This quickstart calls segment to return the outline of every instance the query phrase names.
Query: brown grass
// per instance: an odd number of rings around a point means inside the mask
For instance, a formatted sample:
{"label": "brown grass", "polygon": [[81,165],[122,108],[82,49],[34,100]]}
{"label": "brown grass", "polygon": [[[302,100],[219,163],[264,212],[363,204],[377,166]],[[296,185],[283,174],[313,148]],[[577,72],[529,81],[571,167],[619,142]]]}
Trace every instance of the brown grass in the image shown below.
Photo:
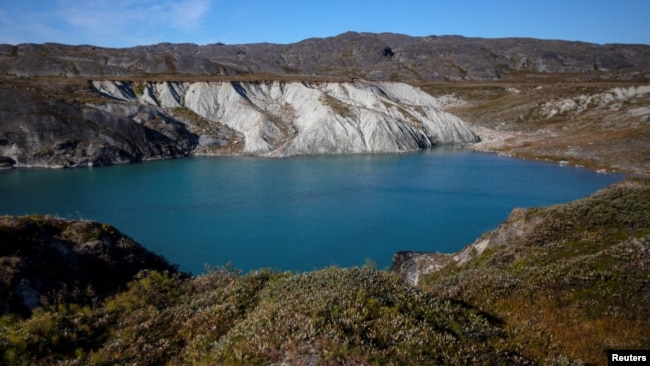
{"label": "brown grass", "polygon": [[606,349],[645,349],[650,347],[650,339],[647,334],[648,320],[647,298],[648,294],[647,251],[650,244],[650,180],[637,178],[628,180],[585,199],[568,204],[522,211],[483,238],[494,241],[489,249],[462,266],[450,265],[422,281],[422,288],[453,299],[463,301],[485,311],[504,321],[508,336],[506,344],[526,357],[541,362],[548,358],[566,357],[595,365],[606,365]]}
{"label": "brown grass", "polygon": [[[517,134],[503,142],[498,151],[519,157],[557,161],[567,161],[571,164],[592,168],[650,175],[650,130],[650,125],[645,122],[648,117],[635,117],[627,112],[632,109],[647,106],[650,102],[650,94],[626,100],[617,110],[608,106],[598,107],[592,104],[586,111],[571,111],[557,114],[549,119],[542,113],[541,106],[547,102],[578,98],[582,95],[593,95],[606,92],[615,87],[627,88],[632,86],[647,85],[636,81],[609,81],[605,80],[587,81],[577,75],[543,75],[539,78],[522,75],[507,80],[490,82],[422,83],[419,87],[434,96],[453,94],[467,102],[463,105],[451,108],[450,112],[459,116],[470,124]],[[510,93],[507,88],[516,88],[520,93]]]}

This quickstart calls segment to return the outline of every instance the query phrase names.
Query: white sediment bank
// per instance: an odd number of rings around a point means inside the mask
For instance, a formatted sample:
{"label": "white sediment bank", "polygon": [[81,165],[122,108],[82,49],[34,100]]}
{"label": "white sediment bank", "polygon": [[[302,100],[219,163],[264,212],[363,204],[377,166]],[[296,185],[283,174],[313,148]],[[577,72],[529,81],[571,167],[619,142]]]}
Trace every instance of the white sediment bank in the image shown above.
{"label": "white sediment bank", "polygon": [[357,81],[349,82],[286,82],[280,81],[258,82],[171,82],[142,83],[136,86],[132,83],[111,81],[94,81],[93,86],[101,94],[123,102],[166,109],[186,108],[212,122],[224,124],[244,136],[244,153],[271,156],[286,156],[306,154],[319,154],[407,152],[444,144],[457,144],[475,142],[479,139],[460,118],[444,111],[437,99],[419,89],[402,83]]}

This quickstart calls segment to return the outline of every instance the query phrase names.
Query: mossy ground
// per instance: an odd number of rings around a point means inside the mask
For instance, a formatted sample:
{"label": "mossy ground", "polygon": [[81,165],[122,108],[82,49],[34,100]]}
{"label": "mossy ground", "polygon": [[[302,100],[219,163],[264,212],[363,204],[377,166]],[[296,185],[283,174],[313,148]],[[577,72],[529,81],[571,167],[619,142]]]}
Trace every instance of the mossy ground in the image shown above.
{"label": "mossy ground", "polygon": [[524,218],[531,226],[530,230],[495,243],[496,250],[487,250],[461,266],[452,265],[426,279],[421,287],[430,293],[468,303],[505,321],[509,348],[514,349],[530,359],[543,360],[548,357],[566,356],[591,364],[606,364],[606,349],[650,349],[650,339],[647,330],[650,325],[650,278],[648,270],[650,266],[650,182],[646,179],[630,179],[585,199],[568,204],[527,210]]}
{"label": "mossy ground", "polygon": [[514,353],[503,350],[503,331],[501,322],[466,304],[441,298],[401,284],[390,274],[365,267],[348,269],[332,268],[301,274],[281,273],[263,270],[243,275],[228,268],[218,268],[206,275],[185,279],[158,272],[143,273],[123,292],[92,308],[66,304],[39,310],[26,320],[6,316],[0,320],[0,346],[5,362],[20,364],[81,363],[88,364],[426,364],[512,363],[522,359]]}

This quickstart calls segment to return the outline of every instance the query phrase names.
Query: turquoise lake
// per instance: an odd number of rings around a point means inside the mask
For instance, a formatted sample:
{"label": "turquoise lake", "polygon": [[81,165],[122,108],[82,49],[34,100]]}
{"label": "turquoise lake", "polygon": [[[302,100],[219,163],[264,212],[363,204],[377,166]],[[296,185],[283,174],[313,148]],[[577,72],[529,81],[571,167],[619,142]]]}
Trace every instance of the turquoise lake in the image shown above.
{"label": "turquoise lake", "polygon": [[164,256],[182,270],[196,274],[204,272],[205,265],[223,265],[229,262],[243,271],[264,267],[280,270],[307,271],[332,265],[357,266],[372,258],[380,269],[390,266],[392,255],[400,250],[456,252],[486,231],[496,228],[515,207],[544,206],[579,199],[625,177],[619,174],[601,174],[588,170],[541,162],[528,161],[452,148],[441,148],[412,154],[324,156],[307,156],[278,159],[243,157],[193,158],[97,168],[18,170],[0,172],[0,214],[16,215],[46,213],[68,218],[93,220],[110,223],[149,249]]}

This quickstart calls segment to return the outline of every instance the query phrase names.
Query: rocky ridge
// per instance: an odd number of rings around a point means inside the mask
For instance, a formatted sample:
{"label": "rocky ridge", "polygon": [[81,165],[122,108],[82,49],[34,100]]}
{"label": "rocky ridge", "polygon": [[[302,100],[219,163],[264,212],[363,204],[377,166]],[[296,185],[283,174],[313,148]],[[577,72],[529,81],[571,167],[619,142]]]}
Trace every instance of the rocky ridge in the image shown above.
{"label": "rocky ridge", "polygon": [[[411,151],[443,143],[476,141],[452,114],[470,123],[492,143],[492,136],[507,136],[493,142],[501,145],[477,144],[477,148],[520,156],[572,162],[598,168],[646,173],[646,144],[647,94],[642,90],[650,77],[650,45],[602,45],[564,41],[517,38],[488,39],[447,36],[412,37],[388,33],[377,34],[348,32],[334,37],[309,39],[289,45],[268,44],[226,45],[162,44],[115,49],[83,45],[40,44],[0,45],[0,168],[92,166],[197,155],[226,155],[249,154],[272,156],[318,153],[395,152]],[[465,105],[448,92],[464,91],[473,88]],[[416,95],[398,80],[435,96]],[[625,92],[612,94],[597,83]],[[494,98],[480,100],[488,90]],[[583,84],[591,93],[578,93]],[[626,92],[630,88],[639,88],[633,96]]]}
{"label": "rocky ridge", "polygon": [[176,267],[170,264],[162,257],[150,252],[111,226],[95,222],[63,219],[49,216],[33,215],[20,217],[0,216],[0,315],[14,313],[26,315],[39,306],[48,306],[71,301],[81,304],[87,304],[98,301],[123,289],[140,271],[147,270],[166,271],[171,274],[177,272]]}
{"label": "rocky ridge", "polygon": [[206,45],[161,43],[156,45],[117,49],[104,48],[86,45],[72,46],[51,43],[41,44],[0,45],[0,74],[28,77],[35,76],[56,76],[94,78],[117,78],[136,75],[235,76],[255,74],[280,75],[322,76],[348,79],[354,77],[376,80],[399,80],[408,82],[454,80],[493,80],[506,78],[519,72],[546,73],[605,73],[607,78],[624,79],[647,77],[650,64],[650,45],[607,44],[603,45],[580,42],[518,38],[488,39],[447,36],[412,37],[400,34],[347,32],[334,37],[308,39],[288,45],[264,43],[257,44],[227,45],[220,43]]}

